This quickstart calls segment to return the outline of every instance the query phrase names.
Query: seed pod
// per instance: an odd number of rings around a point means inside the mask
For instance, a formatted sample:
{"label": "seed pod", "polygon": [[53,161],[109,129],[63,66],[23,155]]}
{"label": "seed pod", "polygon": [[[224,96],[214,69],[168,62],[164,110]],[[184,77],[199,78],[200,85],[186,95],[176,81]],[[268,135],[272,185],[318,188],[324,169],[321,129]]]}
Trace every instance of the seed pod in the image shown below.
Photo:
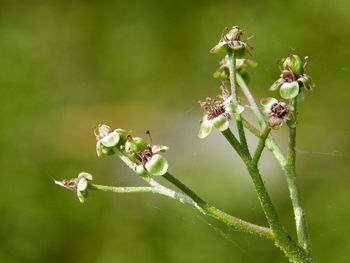
{"label": "seed pod", "polygon": [[280,94],[282,98],[287,99],[291,99],[297,96],[298,95],[300,90],[299,85],[297,81],[292,81],[294,82],[287,82],[282,85],[280,89]]}
{"label": "seed pod", "polygon": [[146,176],[147,174],[147,172],[143,166],[144,165],[136,165],[135,170],[136,173],[141,176]]}
{"label": "seed pod", "polygon": [[133,137],[129,136],[128,140],[125,144],[125,148],[126,152],[138,152],[147,148],[147,144],[145,140],[143,138],[137,137]]}
{"label": "seed pod", "polygon": [[88,185],[88,180],[87,180],[84,177],[80,178],[80,179],[77,186],[77,191],[80,192],[85,191],[87,189]]}
{"label": "seed pod", "polygon": [[303,72],[303,63],[299,56],[295,55],[288,55],[288,57],[284,60],[283,65],[283,69],[288,68],[296,75],[301,75]]}
{"label": "seed pod", "polygon": [[157,176],[161,176],[165,174],[167,172],[168,168],[168,163],[166,159],[160,155],[158,154],[156,154],[152,156],[152,157],[145,165],[146,170],[151,174]]}
{"label": "seed pod", "polygon": [[120,139],[120,137],[118,133],[116,132],[112,132],[102,138],[101,141],[102,144],[107,147],[112,147],[117,145]]}
{"label": "seed pod", "polygon": [[77,195],[80,202],[80,203],[84,203],[88,196],[88,192],[86,191],[84,191],[80,192],[82,191],[77,191]]}

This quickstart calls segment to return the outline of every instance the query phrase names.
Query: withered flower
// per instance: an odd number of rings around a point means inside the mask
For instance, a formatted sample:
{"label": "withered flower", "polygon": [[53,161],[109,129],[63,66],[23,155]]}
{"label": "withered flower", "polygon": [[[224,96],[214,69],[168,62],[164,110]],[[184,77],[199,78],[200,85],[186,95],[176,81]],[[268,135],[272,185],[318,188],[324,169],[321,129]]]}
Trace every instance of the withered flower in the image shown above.
{"label": "withered flower", "polygon": [[293,125],[293,122],[291,122],[292,118],[291,117],[291,113],[294,111],[293,106],[285,102],[281,102],[274,98],[268,98],[263,98],[261,101],[261,105],[263,106],[263,110],[265,114],[268,118],[267,122],[269,127],[276,129],[283,125],[283,121],[288,122],[288,126]]}
{"label": "withered flower", "polygon": [[234,115],[242,113],[245,108],[241,105],[233,103],[232,97],[226,88],[223,85],[221,86],[222,94],[218,95],[216,99],[208,98],[204,101],[199,101],[200,106],[204,112],[204,116],[201,121],[201,126],[198,135],[199,138],[205,138],[211,133],[213,126],[218,130],[221,131],[228,129],[229,125],[229,120],[231,120]]}

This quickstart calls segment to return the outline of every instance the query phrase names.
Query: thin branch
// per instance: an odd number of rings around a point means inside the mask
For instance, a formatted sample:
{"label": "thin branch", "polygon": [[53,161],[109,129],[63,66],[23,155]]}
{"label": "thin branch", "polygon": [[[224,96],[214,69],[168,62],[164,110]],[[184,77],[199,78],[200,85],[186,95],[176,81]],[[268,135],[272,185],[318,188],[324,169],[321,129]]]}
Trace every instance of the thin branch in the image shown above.
{"label": "thin branch", "polygon": [[[201,212],[208,215],[213,217],[241,231],[246,232],[273,240],[274,238],[271,230],[268,228],[256,225],[245,221],[230,215],[213,206],[212,206],[207,203],[189,188],[169,173],[166,173],[163,177],[181,190],[183,193],[181,197],[186,203],[190,204]],[[181,194],[174,191],[165,187],[159,183],[149,176],[146,176],[142,178],[149,183],[153,188],[161,189],[163,195],[174,195],[170,197],[176,199],[180,198],[174,198],[175,192],[176,195]],[[123,162],[127,164],[131,169],[135,171],[136,165],[126,156],[120,151],[116,150],[117,156],[121,158]],[[167,191],[172,191],[172,194],[167,194]],[[190,200],[185,200],[185,196]]]}
{"label": "thin branch", "polygon": [[268,136],[271,130],[267,125],[264,131],[261,135],[259,140],[258,145],[255,152],[252,161],[252,165],[256,167],[259,161],[264,148],[265,148],[265,143]]}
{"label": "thin branch", "polygon": [[[309,252],[310,252],[310,243],[308,233],[306,218],[305,213],[302,207],[300,195],[296,183],[296,153],[295,149],[296,143],[296,128],[289,128],[289,135],[288,158],[288,164],[285,168],[287,177],[288,186],[293,207],[294,215],[295,217],[296,229],[298,240],[299,245]],[[295,122],[297,118],[297,100],[296,98],[292,101],[295,111]]]}
{"label": "thin branch", "polygon": [[[238,104],[237,89],[237,83],[236,62],[236,50],[229,50],[228,55],[230,78],[231,91],[233,103],[237,105]],[[241,145],[243,149],[246,153],[246,155],[250,156],[249,150],[246,138],[241,116],[240,114],[236,116],[236,123],[239,136]]]}

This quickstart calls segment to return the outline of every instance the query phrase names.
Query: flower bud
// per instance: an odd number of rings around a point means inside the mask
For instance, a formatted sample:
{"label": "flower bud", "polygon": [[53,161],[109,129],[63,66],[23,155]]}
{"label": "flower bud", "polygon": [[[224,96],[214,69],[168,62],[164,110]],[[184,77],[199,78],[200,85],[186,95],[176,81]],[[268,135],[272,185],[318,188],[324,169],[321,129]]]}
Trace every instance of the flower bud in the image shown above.
{"label": "flower bud", "polygon": [[128,136],[127,141],[125,144],[125,148],[126,152],[138,152],[147,148],[147,144],[145,140],[142,138],[138,137],[134,137]]}
{"label": "flower bud", "polygon": [[168,163],[166,159],[159,154],[156,154],[152,156],[152,157],[145,165],[146,170],[151,174],[157,176],[161,176],[165,174],[167,172],[168,168]]}
{"label": "flower bud", "polygon": [[299,56],[290,54],[284,61],[283,64],[283,69],[288,68],[297,76],[302,74],[303,72],[303,63]]}

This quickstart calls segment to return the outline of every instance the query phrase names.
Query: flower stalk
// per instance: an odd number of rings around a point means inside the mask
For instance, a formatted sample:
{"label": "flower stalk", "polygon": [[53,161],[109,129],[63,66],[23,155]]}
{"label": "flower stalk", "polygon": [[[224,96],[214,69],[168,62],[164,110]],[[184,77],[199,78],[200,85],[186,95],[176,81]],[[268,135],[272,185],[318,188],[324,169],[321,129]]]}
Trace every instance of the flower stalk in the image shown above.
{"label": "flower stalk", "polygon": [[[80,202],[84,203],[88,196],[88,191],[95,191],[119,193],[154,193],[168,197],[191,206],[201,213],[212,217],[240,231],[246,232],[273,241],[275,245],[281,249],[291,263],[315,263],[311,255],[305,214],[302,208],[300,196],[296,183],[296,152],[297,100],[302,90],[311,91],[314,87],[311,77],[306,74],[306,56],[304,61],[296,55],[290,55],[280,63],[282,74],[272,85],[270,90],[278,90],[284,101],[269,97],[261,99],[260,103],[263,107],[262,113],[246,83],[248,77],[247,66],[255,67],[258,63],[244,57],[250,47],[241,37],[244,32],[237,26],[226,28],[218,44],[211,49],[211,53],[225,52],[225,57],[220,63],[220,68],[214,73],[214,77],[224,78],[221,88],[222,93],[214,98],[207,98],[199,103],[204,112],[198,137],[204,139],[215,129],[220,131],[245,164],[268,223],[268,227],[260,226],[233,216],[209,204],[192,190],[169,172],[169,162],[160,154],[170,150],[167,146],[148,144],[142,137],[134,137],[130,135],[131,131],[120,129],[112,130],[108,125],[99,125],[94,132],[97,140],[96,151],[98,156],[115,155],[148,184],[148,186],[122,187],[92,184],[93,176],[82,171],[76,178],[54,182],[57,184],[76,193]],[[285,229],[273,204],[259,169],[259,165],[265,146],[274,154],[285,174],[294,213],[298,240],[294,241]],[[272,136],[270,131],[279,129],[284,122],[289,128],[289,141],[287,157],[284,155]],[[238,98],[238,86],[248,100],[249,106],[256,118],[260,129],[256,128],[242,116],[244,109]],[[246,138],[245,128],[259,138],[255,151],[251,156]],[[162,177],[179,190],[174,190],[158,182],[158,177]],[[233,118],[237,124],[238,140],[229,127]],[[230,91],[225,87],[228,82]]]}

